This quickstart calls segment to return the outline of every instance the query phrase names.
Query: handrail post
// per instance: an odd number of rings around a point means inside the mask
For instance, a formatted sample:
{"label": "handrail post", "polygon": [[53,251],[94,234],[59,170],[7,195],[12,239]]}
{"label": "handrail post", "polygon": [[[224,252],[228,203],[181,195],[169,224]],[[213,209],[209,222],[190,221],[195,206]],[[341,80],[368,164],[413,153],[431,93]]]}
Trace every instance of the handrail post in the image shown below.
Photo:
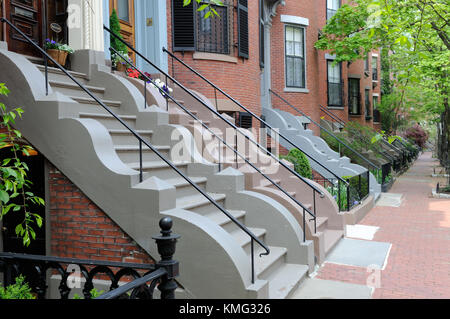
{"label": "handrail post", "polygon": [[142,150],[143,152],[142,144],[142,140],[139,140],[139,172],[139,179],[141,184],[143,181],[143,157]]}
{"label": "handrail post", "polygon": [[306,213],[304,208],[303,211],[303,242],[306,242]]}
{"label": "handrail post", "polygon": [[173,222],[170,217],[166,217],[160,220],[159,225],[161,229],[161,235],[152,237],[155,241],[160,255],[162,259],[156,265],[156,269],[163,268],[166,270],[167,274],[161,278],[161,282],[158,286],[158,288],[161,292],[161,299],[175,299],[175,291],[178,286],[175,280],[175,278],[179,276],[179,261],[173,260],[173,256],[176,250],[176,243],[180,235],[172,234],[172,228]]}
{"label": "handrail post", "polygon": [[255,282],[255,274],[254,257],[254,241],[252,237],[251,240],[251,272],[252,272],[251,276],[252,284],[256,283]]}

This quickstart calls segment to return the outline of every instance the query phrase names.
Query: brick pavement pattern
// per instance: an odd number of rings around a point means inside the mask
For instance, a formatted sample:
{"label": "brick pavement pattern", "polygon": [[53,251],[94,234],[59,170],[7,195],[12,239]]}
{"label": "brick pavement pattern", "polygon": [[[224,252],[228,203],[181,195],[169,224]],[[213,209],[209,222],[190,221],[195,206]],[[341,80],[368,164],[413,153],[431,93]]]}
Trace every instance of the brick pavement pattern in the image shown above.
{"label": "brick pavement pattern", "polygon": [[[431,157],[431,153],[427,152],[422,154],[410,169],[397,179],[389,192],[403,195],[402,203],[400,207],[375,206],[359,224],[381,227],[372,240],[382,242],[390,242],[392,246],[385,269],[381,270],[380,286],[374,290],[372,298],[377,299],[433,299],[450,298],[450,199],[434,199],[431,194],[439,179],[431,176],[433,172],[433,167],[438,165],[437,161]],[[326,263],[318,272],[317,278],[321,279],[334,280],[364,285],[371,274],[366,268]]]}

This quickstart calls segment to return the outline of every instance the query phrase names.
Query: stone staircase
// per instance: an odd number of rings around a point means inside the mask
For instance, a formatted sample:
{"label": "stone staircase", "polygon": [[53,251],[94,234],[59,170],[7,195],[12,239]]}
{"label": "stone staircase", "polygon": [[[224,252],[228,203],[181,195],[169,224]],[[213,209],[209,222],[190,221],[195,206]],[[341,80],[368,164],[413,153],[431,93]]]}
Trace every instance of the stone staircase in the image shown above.
{"label": "stone staircase", "polygon": [[[327,254],[338,242],[344,235],[344,216],[340,214],[335,201],[323,187],[312,181],[307,181],[313,184],[324,193],[324,197],[316,196],[316,213],[318,217],[317,233],[314,232],[314,223],[310,221],[311,216],[307,215],[306,239],[314,241],[315,260],[319,263],[323,263]],[[147,99],[163,109],[169,108],[170,118],[171,123],[185,126],[194,135],[197,147],[205,158],[215,163],[219,163],[219,153],[223,156],[227,154],[220,162],[224,167],[236,167],[235,160],[235,155],[226,145],[221,144],[217,148],[217,139],[209,132],[172,101],[166,102],[158,91],[148,87]],[[258,158],[258,162],[250,161],[276,182],[293,197],[309,209],[313,211],[313,192],[307,185],[249,142],[243,141],[239,136],[238,145],[238,152],[250,159],[251,148]],[[290,212],[300,226],[303,227],[303,210],[291,199],[249,165],[243,159],[238,157],[239,161],[237,168],[245,175],[246,189],[268,196],[284,206]],[[225,140],[230,147],[235,147],[234,131],[228,124],[213,113],[207,110],[205,106],[180,87],[175,86],[173,95],[177,100],[177,102],[185,107],[201,121],[206,124],[221,138]],[[211,108],[216,109],[211,101],[199,92],[190,89],[191,93]],[[141,81],[129,80],[143,93],[144,87]],[[222,115],[233,124],[235,120],[224,114]],[[240,129],[244,134],[251,134],[249,130]],[[284,163],[293,169],[293,165],[288,162]],[[208,147],[208,143],[213,143],[214,148]]]}
{"label": "stone staircase", "polygon": [[[155,247],[151,246],[151,234],[158,233],[158,220],[163,216],[171,216],[174,220],[174,231],[182,236],[176,255],[181,263],[181,276],[177,279],[185,289],[182,296],[188,298],[288,298],[314,268],[313,242],[302,242],[303,231],[291,213],[272,198],[245,188],[245,175],[230,167],[218,172],[218,165],[205,160],[197,149],[192,146],[193,135],[183,126],[169,124],[169,113],[151,104],[144,106],[144,97],[130,82],[111,73],[105,65],[92,63],[100,60],[103,53],[98,51],[94,60],[87,59],[83,65],[89,65],[88,72],[69,72],[90,90],[124,121],[191,180],[270,248],[269,256],[258,257],[264,250],[255,242],[255,264],[256,282],[251,282],[250,237],[193,187],[153,151],[143,147],[143,181],[139,181],[139,144],[135,136],[59,70],[49,67],[49,95],[45,96],[43,68],[36,59],[28,60],[24,56],[0,49],[0,82],[5,82],[13,93],[4,101],[8,105],[22,105],[25,111],[23,119],[17,122],[17,127],[29,141],[146,251],[156,257]],[[173,151],[181,143],[187,154],[181,161],[173,157]]]}
{"label": "stone staircase", "polygon": [[[291,141],[300,147],[310,156],[322,165],[328,168],[328,171],[314,161],[310,161],[312,168],[328,179],[332,179],[334,174],[340,177],[347,176],[354,176],[365,172],[366,168],[356,164],[351,163],[349,157],[341,157],[338,152],[333,151],[321,137],[314,135],[313,131],[304,127],[304,121],[302,118],[281,110],[264,108],[263,115],[265,115],[267,123],[273,127],[279,129],[281,134],[285,136]],[[376,201],[381,193],[381,186],[371,172],[369,180],[370,193]],[[289,150],[293,148],[291,144],[281,139],[279,143]],[[332,175],[329,171],[334,173]]]}

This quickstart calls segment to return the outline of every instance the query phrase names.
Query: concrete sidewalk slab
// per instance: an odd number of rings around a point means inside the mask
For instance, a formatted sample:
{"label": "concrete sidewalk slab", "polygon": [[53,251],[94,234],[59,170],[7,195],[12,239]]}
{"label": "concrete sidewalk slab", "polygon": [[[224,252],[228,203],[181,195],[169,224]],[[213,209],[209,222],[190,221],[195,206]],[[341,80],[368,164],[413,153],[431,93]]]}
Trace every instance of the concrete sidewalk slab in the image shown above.
{"label": "concrete sidewalk slab", "polygon": [[347,238],[343,238],[325,260],[327,262],[345,265],[364,267],[378,267],[379,269],[383,269],[386,263],[391,245],[390,243],[382,242],[378,242]]}
{"label": "concrete sidewalk slab", "polygon": [[293,295],[290,299],[371,299],[372,290],[370,287],[362,285],[347,283],[337,281],[318,279],[309,279],[309,278],[304,281],[302,285]]}
{"label": "concrete sidewalk slab", "polygon": [[376,206],[398,207],[400,207],[402,203],[402,200],[403,194],[386,193],[382,193],[378,201],[377,200]]}
{"label": "concrete sidewalk slab", "polygon": [[359,239],[369,240],[373,240],[375,233],[380,229],[378,228],[380,227],[357,224],[355,225],[347,225],[346,228],[346,237],[350,238]]}

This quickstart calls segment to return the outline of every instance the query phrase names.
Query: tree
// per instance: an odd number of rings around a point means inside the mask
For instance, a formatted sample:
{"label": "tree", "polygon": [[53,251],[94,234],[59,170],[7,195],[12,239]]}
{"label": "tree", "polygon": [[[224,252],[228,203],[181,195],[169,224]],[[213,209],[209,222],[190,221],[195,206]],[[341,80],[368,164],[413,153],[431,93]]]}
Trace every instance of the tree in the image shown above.
{"label": "tree", "polygon": [[363,58],[367,53],[374,49],[383,48],[385,57],[389,66],[389,73],[393,76],[391,86],[387,94],[394,94],[390,97],[391,103],[390,113],[397,118],[401,114],[416,121],[425,121],[429,123],[441,123],[443,127],[441,139],[442,143],[439,152],[442,164],[449,163],[450,127],[449,87],[450,49],[450,3],[446,0],[355,0],[348,4],[344,4],[330,20],[323,29],[322,35],[315,47],[322,50],[330,50],[332,54],[336,54],[336,63],[342,61],[352,61]]}
{"label": "tree", "polygon": [[[16,235],[22,238],[24,246],[28,246],[36,236],[33,226],[34,223],[41,228],[43,220],[41,216],[30,211],[31,204],[38,205],[45,205],[44,199],[36,196],[28,190],[31,184],[27,177],[28,166],[19,159],[19,153],[29,155],[33,148],[23,142],[21,133],[13,127],[16,118],[21,116],[24,111],[20,108],[16,108],[9,111],[3,103],[0,103],[0,126],[2,129],[0,135],[0,150],[11,150],[11,157],[6,158],[1,162],[0,171],[0,201],[1,209],[0,222],[6,214],[17,213],[23,213],[23,220],[15,229]],[[7,96],[10,92],[4,83],[0,83],[0,95]]]}
{"label": "tree", "polygon": [[[110,18],[110,30],[115,34],[121,39],[123,39],[123,38],[120,32],[121,30],[119,19],[117,13],[115,9],[113,9]],[[110,37],[111,47],[120,52],[124,54],[128,54],[128,47],[118,39],[112,35]]]}

